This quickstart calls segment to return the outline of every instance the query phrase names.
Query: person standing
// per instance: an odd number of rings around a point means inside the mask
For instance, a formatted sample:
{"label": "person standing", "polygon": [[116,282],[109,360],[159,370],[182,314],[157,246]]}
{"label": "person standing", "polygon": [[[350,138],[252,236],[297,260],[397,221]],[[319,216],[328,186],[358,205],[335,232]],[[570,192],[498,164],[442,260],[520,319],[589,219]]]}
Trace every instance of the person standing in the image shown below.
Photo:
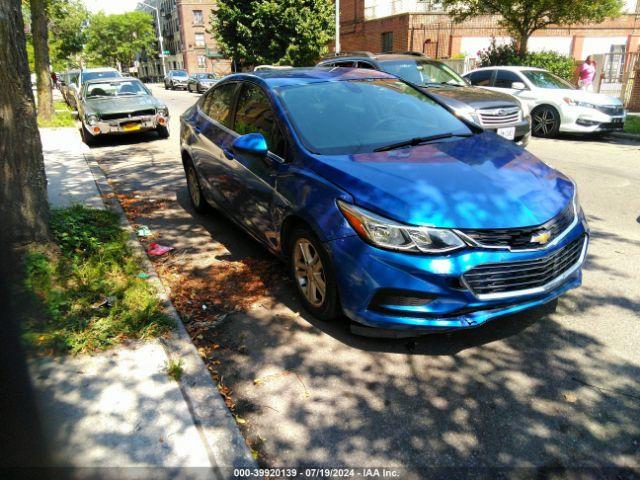
{"label": "person standing", "polygon": [[593,92],[593,82],[595,77],[597,65],[594,59],[593,55],[589,55],[585,61],[581,66],[579,72],[579,80],[578,85],[581,90],[586,91]]}

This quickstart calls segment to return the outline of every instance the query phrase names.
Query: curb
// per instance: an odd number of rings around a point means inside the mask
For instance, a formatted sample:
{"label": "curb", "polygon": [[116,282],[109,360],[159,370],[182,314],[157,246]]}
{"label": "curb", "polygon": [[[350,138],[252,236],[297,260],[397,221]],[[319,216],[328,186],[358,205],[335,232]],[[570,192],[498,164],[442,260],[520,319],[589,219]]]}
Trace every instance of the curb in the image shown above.
{"label": "curb", "polygon": [[179,385],[184,398],[207,451],[212,464],[215,468],[232,469],[227,472],[221,471],[216,472],[220,478],[233,478],[233,468],[254,469],[258,467],[231,413],[225,404],[182,322],[144,249],[138,240],[110,184],[91,153],[85,152],[84,156],[107,209],[119,214],[121,226],[129,233],[129,244],[132,249],[142,260],[144,269],[149,275],[148,281],[157,289],[159,297],[169,316],[173,317],[176,327],[169,337],[159,339],[168,357],[182,360],[184,372]]}
{"label": "curb", "polygon": [[613,132],[609,134],[609,135],[615,138],[618,138],[632,140],[640,141],[640,134],[631,133],[623,132]]}

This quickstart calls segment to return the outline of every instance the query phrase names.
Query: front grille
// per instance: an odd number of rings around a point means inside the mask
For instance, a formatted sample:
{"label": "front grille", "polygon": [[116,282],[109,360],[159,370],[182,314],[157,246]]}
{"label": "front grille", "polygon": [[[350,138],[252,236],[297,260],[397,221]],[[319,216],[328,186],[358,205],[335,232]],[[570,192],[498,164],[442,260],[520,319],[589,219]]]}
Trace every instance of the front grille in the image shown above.
{"label": "front grille", "polygon": [[506,107],[504,108],[487,109],[479,110],[477,113],[482,124],[488,126],[505,125],[519,122],[521,117],[521,112],[519,107]]}
{"label": "front grille", "polygon": [[624,114],[624,108],[623,106],[615,105],[607,105],[605,106],[596,106],[596,109],[603,113],[604,113],[611,116],[620,116]]}
{"label": "front grille", "polygon": [[564,232],[570,226],[574,219],[575,214],[573,204],[571,201],[560,213],[546,223],[537,226],[505,229],[461,229],[460,231],[475,242],[480,246],[494,248],[525,249],[540,248],[544,245],[532,240],[536,237],[548,231],[549,235],[547,241],[543,244],[548,244]]}
{"label": "front grille", "polygon": [[542,258],[528,261],[481,265],[474,268],[463,275],[464,281],[472,292],[480,298],[484,295],[505,294],[542,287],[568,272],[577,264],[581,257],[585,237],[581,236],[566,246]]}
{"label": "front grille", "polygon": [[606,131],[623,130],[624,126],[625,125],[621,122],[612,122],[608,123],[603,123],[599,125],[598,130],[602,131]]}
{"label": "front grille", "polygon": [[119,113],[107,114],[101,115],[101,120],[105,120],[126,119],[130,117],[146,116],[153,115],[156,113],[155,109],[145,109],[147,110],[142,110],[124,113]]}

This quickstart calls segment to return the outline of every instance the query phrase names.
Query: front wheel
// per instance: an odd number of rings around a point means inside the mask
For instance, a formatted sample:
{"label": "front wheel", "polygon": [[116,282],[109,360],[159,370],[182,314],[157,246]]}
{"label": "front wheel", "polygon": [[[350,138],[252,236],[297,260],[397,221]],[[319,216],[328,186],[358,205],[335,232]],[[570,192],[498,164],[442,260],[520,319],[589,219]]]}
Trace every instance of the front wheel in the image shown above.
{"label": "front wheel", "polygon": [[306,309],[316,317],[324,321],[331,321],[339,316],[340,311],[336,280],[329,255],[320,241],[310,230],[304,227],[299,227],[294,230],[292,237],[290,256],[291,271],[302,302]]}
{"label": "front wheel", "polygon": [[189,159],[185,166],[185,170],[187,181],[187,185],[191,203],[197,213],[205,213],[209,211],[210,207],[205,198],[200,185],[197,173],[193,164]]}
{"label": "front wheel", "polygon": [[168,126],[158,126],[156,129],[157,132],[159,137],[163,139],[169,138],[170,134]]}
{"label": "front wheel", "polygon": [[558,111],[554,107],[544,105],[536,108],[532,113],[532,134],[535,136],[545,138],[551,138],[556,136],[560,127],[560,116]]}

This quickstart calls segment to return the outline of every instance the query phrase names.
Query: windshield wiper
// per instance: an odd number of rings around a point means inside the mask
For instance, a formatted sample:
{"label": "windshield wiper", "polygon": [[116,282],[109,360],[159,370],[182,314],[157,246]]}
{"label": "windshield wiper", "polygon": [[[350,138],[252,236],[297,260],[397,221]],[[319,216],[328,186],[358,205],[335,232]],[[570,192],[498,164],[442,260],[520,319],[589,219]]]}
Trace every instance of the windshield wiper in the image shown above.
{"label": "windshield wiper", "polygon": [[456,137],[469,137],[474,134],[457,134],[450,132],[439,134],[429,136],[421,137],[417,137],[404,141],[391,144],[374,149],[375,152],[387,151],[410,146],[416,146],[427,142],[449,138]]}

